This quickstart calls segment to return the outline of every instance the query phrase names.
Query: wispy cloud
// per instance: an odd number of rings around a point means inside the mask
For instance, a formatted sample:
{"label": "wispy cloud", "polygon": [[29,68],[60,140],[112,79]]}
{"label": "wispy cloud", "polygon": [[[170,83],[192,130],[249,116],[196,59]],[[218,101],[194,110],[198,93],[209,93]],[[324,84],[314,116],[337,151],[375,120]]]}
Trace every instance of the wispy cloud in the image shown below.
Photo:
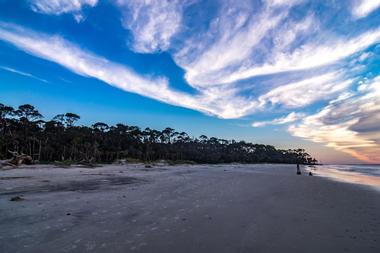
{"label": "wispy cloud", "polygon": [[280,105],[289,108],[297,108],[306,106],[317,101],[331,99],[333,95],[346,89],[347,89],[352,82],[351,80],[344,80],[339,72],[331,72],[328,73],[300,81],[280,86],[259,97],[260,105],[263,107],[269,103],[272,105]]}
{"label": "wispy cloud", "polygon": [[123,15],[123,25],[133,33],[133,40],[131,44],[131,47],[134,51],[142,53],[150,53],[160,51],[164,51],[168,49],[172,38],[178,31],[181,25],[182,17],[182,9],[184,5],[184,2],[176,0],[150,0],[146,1],[134,0],[117,0],[117,5],[122,9]]}
{"label": "wispy cloud", "polygon": [[292,112],[287,115],[279,118],[278,118],[268,121],[263,121],[253,122],[252,125],[254,127],[263,127],[269,125],[279,125],[291,123],[299,120],[305,117],[306,115],[303,113]]}
{"label": "wispy cloud", "polygon": [[303,3],[303,1],[291,1],[281,5],[281,1],[267,1],[271,3],[254,9],[251,4],[244,1],[235,2],[224,1],[215,17],[210,23],[209,29],[201,34],[191,34],[183,38],[183,43],[178,43],[177,48],[174,53],[174,58],[179,65],[186,70],[186,79],[192,86],[201,87],[223,83],[231,83],[257,76],[304,70],[334,64],[380,41],[380,29],[376,28],[359,34],[351,35],[334,34],[321,28],[323,21],[311,10],[303,14],[305,18],[293,18],[290,14],[291,8]]}
{"label": "wispy cloud", "polygon": [[[133,51],[141,53],[152,53],[160,51],[164,51],[168,49],[172,38],[180,29],[182,18],[182,11],[184,7],[189,5],[194,1],[166,0],[109,0],[119,8],[122,14],[122,23],[125,28],[131,31],[133,38],[130,42],[130,47]],[[81,22],[84,18],[81,10],[84,7],[95,7],[99,0],[30,0],[31,9],[36,12],[52,15],[59,15],[67,13],[72,13],[77,22]]]}
{"label": "wispy cloud", "polygon": [[379,134],[380,130],[380,77],[359,86],[358,91],[348,95],[342,96],[338,99],[332,101],[318,113],[307,117],[299,124],[293,125],[289,127],[289,131],[296,136],[311,140],[315,142],[324,143],[328,146],[350,154],[361,160],[368,162],[376,163],[380,163],[380,138]]}
{"label": "wispy cloud", "polygon": [[219,11],[217,16],[210,24],[210,28],[201,38],[197,37],[194,40],[190,38],[192,42],[180,47],[179,51],[175,53],[174,57],[177,63],[186,70],[186,80],[191,84],[198,86],[219,83],[227,83],[222,80],[235,71],[237,66],[244,64],[248,61],[254,60],[251,57],[255,49],[266,36],[286,18],[289,6],[283,7],[281,12],[271,6],[263,6],[262,12],[252,15],[255,11],[253,6],[248,1],[224,1]]}
{"label": "wispy cloud", "polygon": [[50,83],[47,80],[37,77],[29,73],[17,70],[16,69],[4,66],[0,66],[0,69],[5,71],[17,74],[23,76],[31,78],[45,83]]}
{"label": "wispy cloud", "polygon": [[222,117],[234,117],[241,114],[243,108],[247,106],[245,100],[235,97],[235,101],[230,98],[234,95],[234,91],[230,90],[230,94],[224,89],[226,96],[223,98],[216,97],[211,93],[204,92],[197,95],[191,95],[171,89],[165,77],[152,77],[139,75],[131,69],[123,65],[112,62],[104,58],[88,52],[58,36],[52,36],[32,31],[15,25],[4,23],[0,23],[0,40],[8,42],[30,54],[59,64],[76,73],[83,76],[95,78],[115,87],[144,96],[174,105],[185,107]]}
{"label": "wispy cloud", "polygon": [[45,14],[54,15],[60,15],[66,13],[73,13],[75,19],[78,22],[82,21],[83,17],[81,10],[84,6],[94,7],[97,4],[98,0],[30,0],[30,6],[33,11]]}
{"label": "wispy cloud", "polygon": [[[377,42],[380,41],[380,29],[373,30],[352,38],[338,38],[332,41],[326,42],[321,41],[308,43],[296,48],[293,52],[288,53],[283,51],[278,51],[276,47],[272,49],[271,58],[268,58],[268,61],[261,64],[249,64],[234,71],[225,72],[216,79],[211,77],[210,81],[213,81],[221,83],[227,83],[249,78],[256,76],[272,74],[290,71],[296,71],[315,68],[318,67],[336,63],[341,60],[363,50]],[[210,77],[206,75],[205,82]]]}
{"label": "wispy cloud", "polygon": [[376,0],[354,0],[354,3],[352,9],[352,13],[355,18],[363,18],[367,16],[374,11],[380,7],[380,1]]}
{"label": "wispy cloud", "polygon": [[8,42],[23,50],[28,53],[36,56],[59,64],[67,68],[80,75],[93,77],[125,90],[151,97],[157,92],[167,90],[167,82],[165,78],[155,78],[143,77],[137,74],[133,71],[121,65],[111,62],[106,59],[85,51],[71,43],[58,36],[49,36],[45,34],[37,33],[31,31],[20,27],[8,24],[0,24],[0,39]]}

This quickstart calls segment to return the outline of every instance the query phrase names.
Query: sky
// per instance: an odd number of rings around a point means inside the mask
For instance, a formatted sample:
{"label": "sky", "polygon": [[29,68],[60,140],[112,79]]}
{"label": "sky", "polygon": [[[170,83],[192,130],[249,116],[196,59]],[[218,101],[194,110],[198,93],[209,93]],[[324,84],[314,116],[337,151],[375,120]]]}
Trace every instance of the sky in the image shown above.
{"label": "sky", "polygon": [[33,104],[48,119],[59,113],[72,112],[81,115],[80,124],[88,125],[100,121],[109,124],[121,123],[159,129],[169,126],[194,136],[205,135],[273,145],[279,148],[303,148],[323,163],[380,163],[380,0],[238,0],[181,0],[0,0],[0,103],[15,106],[26,103]]}

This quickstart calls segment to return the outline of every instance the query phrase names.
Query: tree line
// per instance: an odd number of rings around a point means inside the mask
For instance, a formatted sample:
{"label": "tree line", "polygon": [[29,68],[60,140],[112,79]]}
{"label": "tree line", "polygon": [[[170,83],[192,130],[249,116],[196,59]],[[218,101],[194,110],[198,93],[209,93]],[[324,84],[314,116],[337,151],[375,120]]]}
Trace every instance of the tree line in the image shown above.
{"label": "tree line", "polygon": [[44,120],[40,112],[33,106],[29,104],[21,105],[15,108],[0,103],[0,159],[6,159],[10,157],[12,152],[29,155],[36,161],[45,162],[64,161],[98,163],[110,163],[121,159],[147,161],[167,160],[172,161],[191,161],[197,163],[292,163],[314,164],[318,162],[302,149],[296,149],[282,150],[270,145],[256,144],[243,141],[227,140],[202,135],[198,138],[190,137],[186,132],[178,132],[168,127],[161,131],[149,128],[141,129],[136,126],[130,126],[123,124],[118,124],[111,126],[99,121],[91,126],[77,126],[76,122],[80,119],[79,115],[72,113],[59,114],[50,120]]}

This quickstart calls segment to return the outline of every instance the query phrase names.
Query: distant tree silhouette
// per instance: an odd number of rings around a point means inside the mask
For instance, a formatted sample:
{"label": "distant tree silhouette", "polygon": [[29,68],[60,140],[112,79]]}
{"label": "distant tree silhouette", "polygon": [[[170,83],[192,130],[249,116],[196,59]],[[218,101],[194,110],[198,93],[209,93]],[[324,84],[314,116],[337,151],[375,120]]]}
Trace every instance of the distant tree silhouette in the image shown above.
{"label": "distant tree silhouette", "polygon": [[66,126],[71,127],[75,124],[74,123],[80,119],[80,116],[73,113],[66,113],[64,116],[64,121],[66,124]]}
{"label": "distant tree silhouette", "polygon": [[49,162],[67,160],[75,162],[85,161],[90,162],[109,163],[119,159],[138,159],[142,161],[153,161],[162,159],[174,161],[185,160],[201,163],[230,163],[234,162],[245,163],[291,163],[314,164],[318,161],[313,158],[303,149],[297,149],[281,150],[269,145],[255,144],[242,141],[226,140],[202,135],[198,138],[192,138],[185,132],[178,132],[168,127],[161,131],[148,128],[142,130],[138,127],[121,124],[110,126],[105,123],[97,122],[90,127],[86,126],[75,126],[76,122],[80,119],[79,115],[73,113],[57,114],[53,119],[46,122],[42,120],[43,117],[34,106],[27,104],[18,106],[17,110],[11,107],[0,103],[0,159],[10,158],[9,150],[26,154],[37,160]]}

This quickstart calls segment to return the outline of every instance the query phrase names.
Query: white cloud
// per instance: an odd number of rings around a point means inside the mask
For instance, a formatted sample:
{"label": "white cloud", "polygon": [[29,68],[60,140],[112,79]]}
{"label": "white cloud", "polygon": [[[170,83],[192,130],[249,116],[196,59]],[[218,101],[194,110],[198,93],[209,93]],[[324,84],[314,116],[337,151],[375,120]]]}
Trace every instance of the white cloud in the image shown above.
{"label": "white cloud", "polygon": [[292,83],[275,88],[267,93],[259,97],[260,106],[263,107],[269,103],[273,105],[281,105],[290,108],[297,108],[306,106],[316,101],[329,99],[331,96],[348,88],[352,81],[348,80],[341,81],[342,77],[340,73],[336,72],[332,72],[325,74],[314,77],[297,82]]}
{"label": "white cloud", "polygon": [[17,74],[23,76],[31,78],[45,83],[50,83],[47,80],[37,77],[29,73],[17,70],[16,69],[4,66],[0,66],[0,70],[1,69],[5,71]]}
{"label": "white cloud", "polygon": [[77,12],[81,10],[83,6],[87,5],[91,7],[93,7],[97,4],[97,0],[31,0],[30,3],[31,3],[31,7],[33,11],[42,13],[47,14],[59,15],[64,13]]}
{"label": "white cloud", "polygon": [[[185,2],[178,0],[110,0],[119,7],[123,15],[122,20],[123,25],[126,29],[130,30],[133,36],[133,40],[131,44],[131,49],[140,53],[153,53],[159,51],[164,51],[169,48],[172,37],[178,32],[181,25],[182,17],[182,10],[185,5],[189,5],[192,1]],[[31,9],[36,12],[52,15],[60,15],[66,13],[72,13],[75,19],[79,24],[84,18],[82,8],[86,6],[93,7],[97,5],[98,0],[29,0]]]}
{"label": "white cloud", "polygon": [[159,51],[164,51],[168,49],[172,38],[178,31],[181,25],[182,17],[182,10],[184,3],[178,0],[148,0],[144,1],[136,0],[116,0],[118,6],[122,8],[123,16],[123,25],[132,32],[133,38],[132,49],[137,52],[144,53],[151,53]]}
{"label": "white cloud", "polygon": [[232,73],[230,67],[235,67],[244,64],[245,60],[251,57],[253,51],[260,43],[264,37],[282,21],[286,18],[289,6],[283,8],[283,11],[279,12],[267,6],[262,7],[263,9],[259,14],[251,15],[255,11],[252,5],[246,1],[224,1],[219,11],[217,16],[210,24],[209,31],[201,36],[197,36],[194,39],[190,38],[190,42],[180,46],[179,50],[174,54],[174,58],[178,64],[186,70],[186,79],[191,85],[202,86],[223,83],[223,78]]}
{"label": "white cloud", "polygon": [[274,48],[278,51],[286,50],[298,39],[302,38],[302,35],[306,34],[310,34],[318,29],[318,22],[315,18],[314,15],[310,15],[300,22],[286,22],[281,29],[281,32],[276,32],[273,37]]}
{"label": "white cloud", "polygon": [[371,52],[366,52],[362,53],[358,58],[358,61],[361,62],[365,61],[370,58],[374,56],[375,55]]}
{"label": "white cloud", "polygon": [[268,121],[253,122],[252,125],[254,127],[262,127],[268,125],[278,125],[291,123],[299,120],[305,117],[306,115],[303,113],[292,112],[287,115],[279,118],[278,118]]}
{"label": "white cloud", "polygon": [[111,62],[106,59],[85,51],[57,36],[50,36],[43,34],[30,31],[13,25],[0,24],[0,39],[8,42],[23,50],[28,53],[36,56],[59,64],[82,76],[93,77],[117,87],[125,90],[161,100],[167,99],[168,85],[166,79],[162,78],[154,78],[142,77],[130,69],[116,63]]}
{"label": "white cloud", "polygon": [[355,18],[363,18],[367,16],[374,11],[380,7],[380,1],[378,0],[354,0],[354,4],[352,8],[352,13]]}
{"label": "white cloud", "polygon": [[259,75],[264,75],[290,71],[295,71],[309,69],[317,67],[329,65],[352,55],[380,41],[380,29],[375,29],[350,39],[339,39],[322,42],[323,41],[313,42],[300,46],[291,53],[278,52],[274,49],[273,59],[269,62],[259,65],[242,68],[218,81],[226,83],[248,78]]}
{"label": "white cloud", "polygon": [[112,62],[106,59],[84,50],[58,36],[51,36],[44,34],[35,32],[13,25],[4,23],[0,23],[0,40],[5,41],[30,54],[56,63],[80,75],[95,78],[115,87],[170,104],[184,107],[225,118],[232,118],[244,116],[246,111],[254,107],[253,103],[246,100],[235,95],[236,91],[232,89],[218,89],[220,88],[206,90],[196,95],[191,95],[171,89],[166,79],[161,77],[155,77],[141,76],[129,68],[120,64]]}
{"label": "white cloud", "polygon": [[343,96],[339,99],[332,101],[317,114],[306,117],[301,124],[289,126],[289,130],[293,135],[314,141],[320,143],[324,143],[328,146],[350,154],[363,161],[375,163],[380,163],[380,138],[379,134],[380,130],[380,76],[360,89],[357,93]]}
{"label": "white cloud", "polygon": [[258,76],[277,74],[292,71],[301,71],[336,64],[380,41],[380,28],[375,28],[353,35],[335,34],[324,29],[324,20],[319,20],[319,16],[311,10],[307,11],[303,19],[293,19],[289,14],[292,7],[298,4],[302,4],[302,1],[276,1],[267,0],[267,5],[255,8],[249,3],[245,1],[224,1],[217,14],[210,23],[208,30],[178,38],[183,43],[178,43],[173,53],[176,63],[184,69],[186,81],[195,88],[201,89],[210,85],[234,83]]}
{"label": "white cloud", "polygon": [[290,5],[294,5],[294,4],[303,2],[303,0],[265,0],[264,2],[269,6],[279,6]]}
{"label": "white cloud", "polygon": [[97,4],[98,0],[30,0],[31,9],[36,12],[52,15],[60,15],[66,13],[73,13],[76,21],[79,22],[83,20],[83,16],[80,10],[85,6],[93,7]]}

